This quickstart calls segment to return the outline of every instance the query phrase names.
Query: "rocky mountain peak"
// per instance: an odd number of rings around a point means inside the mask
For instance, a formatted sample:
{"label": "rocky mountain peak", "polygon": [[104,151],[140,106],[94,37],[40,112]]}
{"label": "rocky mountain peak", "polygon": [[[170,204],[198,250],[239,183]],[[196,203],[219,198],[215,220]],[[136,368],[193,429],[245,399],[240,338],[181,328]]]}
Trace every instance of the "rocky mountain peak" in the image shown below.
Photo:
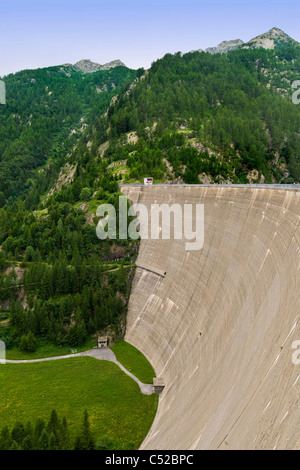
{"label": "rocky mountain peak", "polygon": [[290,37],[290,36],[280,29],[276,27],[274,27],[268,31],[252,39],[247,43],[243,45],[243,48],[256,48],[273,49],[281,45],[290,45],[292,46],[299,45],[299,43]]}
{"label": "rocky mountain peak", "polygon": [[225,53],[238,47],[243,44],[243,41],[240,39],[234,39],[236,40],[231,40],[227,41],[227,40],[221,42],[218,46],[214,47],[210,47],[205,50],[205,52],[214,53]]}
{"label": "rocky mountain peak", "polygon": [[115,60],[110,62],[103,65],[93,62],[89,59],[83,59],[74,64],[73,67],[76,71],[80,71],[83,73],[92,73],[101,70],[107,70],[107,69],[119,66],[126,66],[124,63],[119,60]]}
{"label": "rocky mountain peak", "polygon": [[[250,49],[260,48],[269,49],[273,49],[282,45],[299,46],[300,44],[279,28],[274,27],[268,31],[258,36],[245,43],[240,39],[225,41],[221,42],[218,46],[214,47],[209,47],[204,51],[212,54],[219,53],[226,53],[232,50],[237,48]],[[201,53],[201,48],[197,50]]]}

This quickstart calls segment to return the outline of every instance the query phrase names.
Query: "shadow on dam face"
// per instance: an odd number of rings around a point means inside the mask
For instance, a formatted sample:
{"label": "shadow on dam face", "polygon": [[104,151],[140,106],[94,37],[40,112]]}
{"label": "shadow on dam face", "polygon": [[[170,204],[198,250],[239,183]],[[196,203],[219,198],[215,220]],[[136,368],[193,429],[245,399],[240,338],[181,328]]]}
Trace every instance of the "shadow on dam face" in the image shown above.
{"label": "shadow on dam face", "polygon": [[134,203],[139,202],[150,208],[153,203],[205,204],[205,236],[203,248],[197,251],[186,251],[185,240],[141,240],[129,304],[125,339],[143,352],[166,387],[160,395],[157,415],[141,449],[300,449],[300,443],[300,363],[292,360],[293,346],[300,338],[299,280],[300,192],[297,188],[247,187],[151,186],[122,186],[121,191]]}

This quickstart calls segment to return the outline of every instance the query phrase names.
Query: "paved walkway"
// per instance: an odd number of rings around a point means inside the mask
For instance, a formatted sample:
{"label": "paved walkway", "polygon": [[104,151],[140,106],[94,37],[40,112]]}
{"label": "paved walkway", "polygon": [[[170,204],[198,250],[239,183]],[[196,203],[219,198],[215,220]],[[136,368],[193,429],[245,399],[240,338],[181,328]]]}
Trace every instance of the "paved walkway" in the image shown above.
{"label": "paved walkway", "polygon": [[41,362],[46,361],[63,359],[76,357],[85,356],[93,357],[99,360],[106,360],[114,363],[119,366],[121,370],[134,380],[139,386],[140,389],[143,394],[148,395],[154,393],[153,384],[146,384],[142,383],[139,379],[132,374],[117,360],[115,355],[111,349],[105,348],[96,348],[84,352],[61,356],[56,356],[45,358],[34,359],[28,360],[6,360],[6,363],[26,363]]}

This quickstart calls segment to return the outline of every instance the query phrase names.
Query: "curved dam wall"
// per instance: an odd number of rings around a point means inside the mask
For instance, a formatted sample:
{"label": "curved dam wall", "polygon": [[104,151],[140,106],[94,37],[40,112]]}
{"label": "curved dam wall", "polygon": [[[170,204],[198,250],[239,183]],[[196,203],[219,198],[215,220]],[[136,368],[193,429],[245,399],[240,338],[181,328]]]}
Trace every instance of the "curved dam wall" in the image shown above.
{"label": "curved dam wall", "polygon": [[296,188],[180,186],[149,186],[122,186],[121,190],[131,201],[145,204],[150,211],[152,204],[204,204],[204,245],[200,251],[186,251],[185,240],[142,240],[130,298],[125,339],[139,349],[150,360],[158,377],[162,378],[165,387],[160,396],[157,414],[150,431],[142,445],[142,449],[299,449],[300,445],[300,365],[292,361],[294,341],[300,340],[299,301],[300,286],[299,265],[300,257],[299,240],[300,191]]}

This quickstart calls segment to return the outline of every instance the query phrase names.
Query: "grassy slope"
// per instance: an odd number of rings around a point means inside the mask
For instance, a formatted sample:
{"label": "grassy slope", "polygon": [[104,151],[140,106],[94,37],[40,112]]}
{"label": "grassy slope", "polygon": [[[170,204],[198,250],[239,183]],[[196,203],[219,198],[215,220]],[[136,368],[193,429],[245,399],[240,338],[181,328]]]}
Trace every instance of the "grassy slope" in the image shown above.
{"label": "grassy slope", "polygon": [[5,423],[11,428],[17,419],[25,422],[29,420],[34,422],[37,416],[48,420],[52,409],[56,409],[60,416],[65,416],[73,436],[78,432],[82,420],[84,409],[88,411],[92,430],[97,441],[104,435],[111,437],[115,444],[115,449],[125,448],[132,442],[136,448],[140,445],[149,430],[155,415],[158,399],[157,395],[146,396],[141,394],[138,385],[118,368],[115,364],[86,357],[68,359],[30,364],[8,364],[0,366],[0,381],[2,385],[0,389],[0,418],[1,428]]}
{"label": "grassy slope", "polygon": [[118,360],[127,370],[133,374],[140,380],[144,383],[152,383],[153,379],[156,375],[151,365],[145,357],[140,351],[130,344],[122,340],[111,347]]}

